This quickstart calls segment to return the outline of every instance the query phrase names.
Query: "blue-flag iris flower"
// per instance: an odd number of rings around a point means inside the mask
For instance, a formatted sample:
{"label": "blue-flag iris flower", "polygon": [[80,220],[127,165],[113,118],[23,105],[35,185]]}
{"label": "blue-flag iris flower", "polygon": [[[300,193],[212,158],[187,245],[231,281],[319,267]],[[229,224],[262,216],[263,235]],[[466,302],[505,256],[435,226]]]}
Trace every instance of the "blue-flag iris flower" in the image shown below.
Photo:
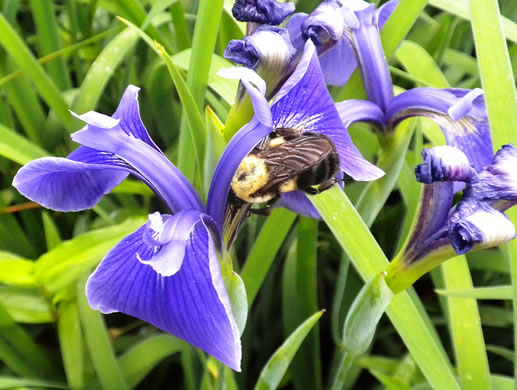
{"label": "blue-flag iris flower", "polygon": [[[220,227],[205,210],[205,206],[192,186],[179,170],[170,162],[151,139],[140,118],[137,87],[128,86],[116,111],[111,117],[95,112],[75,116],[88,124],[81,130],[71,135],[72,139],[82,145],[66,158],[47,157],[32,161],[20,169],[12,183],[22,194],[48,208],[61,211],[77,211],[93,207],[97,202],[130,174],[142,179],[163,201],[171,214],[152,213],[147,223],[118,243],[104,258],[87,282],[86,293],[90,306],[104,313],[119,311],[142,319],[200,348],[235,370],[240,371],[241,351],[240,336],[223,282],[218,257],[224,250]],[[225,192],[216,182],[213,191]],[[224,187],[230,184],[219,182]]]}
{"label": "blue-flag iris flower", "polygon": [[[407,287],[426,272],[442,262],[457,255],[466,253],[473,249],[483,249],[496,246],[515,238],[515,229],[512,223],[502,212],[517,203],[517,179],[514,172],[517,165],[517,149],[512,145],[505,145],[492,159],[492,154],[487,156],[491,163],[477,170],[469,155],[457,148],[447,145],[423,150],[424,163],[415,168],[416,179],[425,184],[421,194],[417,215],[409,236],[402,250],[388,268],[386,281],[394,291],[399,291]],[[462,199],[453,206],[454,192],[464,187]]]}
{"label": "blue-flag iris flower", "polygon": [[[277,128],[303,129],[303,131],[324,134],[332,140],[338,152],[341,170],[355,180],[366,181],[374,180],[384,175],[384,172],[364,159],[353,143],[337,111],[333,101],[325,85],[314,44],[307,40],[303,54],[293,73],[282,86],[270,106],[264,95],[266,90],[265,82],[252,70],[245,68],[234,68],[222,73],[225,77],[240,79],[249,92],[255,112],[253,119],[234,136],[223,154],[214,174],[212,186],[219,180],[230,181],[242,158],[236,159],[232,152],[234,150],[245,150],[249,153],[258,142]],[[318,214],[303,194],[297,191],[285,193],[282,198],[283,205],[301,214],[316,217]],[[211,200],[211,196],[221,196],[211,188],[208,203],[208,212],[218,223],[222,223],[226,198],[221,198],[216,202]]]}
{"label": "blue-flag iris flower", "polygon": [[232,8],[232,13],[236,20],[244,22],[261,24],[278,25],[284,21],[286,17],[294,11],[295,7],[293,3],[285,2],[280,2],[276,0],[236,0]]}

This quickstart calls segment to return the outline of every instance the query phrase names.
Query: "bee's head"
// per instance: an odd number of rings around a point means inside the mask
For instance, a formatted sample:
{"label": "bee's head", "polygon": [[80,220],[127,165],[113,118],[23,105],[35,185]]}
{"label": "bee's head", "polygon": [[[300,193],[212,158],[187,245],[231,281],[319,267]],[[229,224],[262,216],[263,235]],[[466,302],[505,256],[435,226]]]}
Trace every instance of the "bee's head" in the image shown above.
{"label": "bee's head", "polygon": [[[253,154],[245,157],[241,162],[232,180],[231,186],[236,196],[245,201],[251,203],[256,203],[258,200],[252,197],[253,194],[263,188],[268,183],[268,169],[263,159],[260,158]],[[261,199],[260,202],[265,201]]]}

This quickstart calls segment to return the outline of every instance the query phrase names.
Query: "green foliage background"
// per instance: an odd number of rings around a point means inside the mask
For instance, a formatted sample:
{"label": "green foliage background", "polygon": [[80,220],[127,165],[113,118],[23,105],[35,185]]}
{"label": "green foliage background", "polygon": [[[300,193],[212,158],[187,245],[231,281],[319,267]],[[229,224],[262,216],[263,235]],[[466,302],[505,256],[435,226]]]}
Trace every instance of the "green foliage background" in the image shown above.
{"label": "green foliage background", "polygon": [[[275,210],[269,218],[250,216],[235,246],[236,269],[245,283],[250,310],[243,338],[243,373],[235,374],[193,348],[143,322],[120,314],[104,316],[88,308],[83,291],[85,280],[104,254],[120,239],[140,226],[148,213],[162,207],[143,183],[128,179],[90,211],[64,214],[45,210],[21,197],[10,185],[19,166],[44,155],[65,156],[75,148],[68,135],[82,126],[67,111],[82,113],[92,109],[111,115],[128,83],[140,86],[142,118],[153,138],[184,173],[206,194],[219,143],[213,114],[204,112],[207,104],[224,123],[238,84],[215,76],[218,69],[232,65],[221,57],[228,40],[241,38],[245,27],[231,17],[232,0],[213,0],[0,0],[0,388],[128,389],[133,388],[238,389],[286,387],[300,389],[325,389],[340,357],[342,320],[364,281],[383,269],[405,238],[414,215],[420,187],[412,173],[423,145],[444,144],[442,133],[428,120],[404,121],[389,144],[382,144],[366,125],[355,125],[350,132],[362,153],[389,173],[376,183],[347,183],[345,195],[334,188],[313,199],[327,223],[301,218],[284,209]],[[513,304],[517,296],[517,242],[504,247],[454,258],[394,299],[380,325],[370,350],[355,362],[346,381],[346,388],[513,389],[516,362],[514,348],[516,313]],[[517,70],[517,2],[510,0],[402,0],[381,34],[397,90],[418,86],[484,88],[495,147],[517,140],[517,106],[513,73]],[[357,71],[345,88],[330,89],[336,100],[365,97]],[[128,20],[171,53],[172,66],[134,29],[128,28],[116,16]],[[311,12],[318,0],[298,0],[297,11]],[[178,71],[173,81],[168,71],[171,67]]]}

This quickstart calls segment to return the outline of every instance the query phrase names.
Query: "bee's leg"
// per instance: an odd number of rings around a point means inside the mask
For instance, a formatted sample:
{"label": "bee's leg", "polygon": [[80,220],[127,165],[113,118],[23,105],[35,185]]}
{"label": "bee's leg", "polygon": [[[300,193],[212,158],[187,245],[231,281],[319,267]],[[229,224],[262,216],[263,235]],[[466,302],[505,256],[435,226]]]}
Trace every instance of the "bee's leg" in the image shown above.
{"label": "bee's leg", "polygon": [[303,189],[302,190],[302,191],[310,195],[315,195],[319,193],[319,190],[316,189],[312,187],[308,187]]}
{"label": "bee's leg", "polygon": [[250,209],[249,212],[256,215],[267,216],[271,214],[274,204],[277,202],[280,197],[281,196],[276,196],[276,197],[270,200],[265,204],[264,208],[258,209]]}
{"label": "bee's leg", "polygon": [[317,190],[317,193],[320,193],[328,189],[333,185],[340,181],[334,178],[332,178],[322,183]]}

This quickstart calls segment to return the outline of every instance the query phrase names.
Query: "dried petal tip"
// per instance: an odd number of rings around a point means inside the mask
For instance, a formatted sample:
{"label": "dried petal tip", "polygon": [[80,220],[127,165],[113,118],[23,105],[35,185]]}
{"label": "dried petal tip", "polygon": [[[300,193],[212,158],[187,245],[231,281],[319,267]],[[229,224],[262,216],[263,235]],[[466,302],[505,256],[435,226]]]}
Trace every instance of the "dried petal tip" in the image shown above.
{"label": "dried petal tip", "polygon": [[415,173],[417,181],[423,183],[430,184],[436,181],[458,181],[469,182],[477,176],[475,171],[472,167],[466,155],[460,150],[451,146],[446,145],[422,150],[422,155],[424,159],[424,163],[419,165],[415,168]]}
{"label": "dried petal tip", "polygon": [[224,53],[224,57],[248,68],[259,71],[259,69],[270,69],[280,74],[291,65],[292,60],[296,54],[296,50],[292,46],[287,29],[269,26],[261,26],[250,35],[240,40],[231,40],[228,44]]}
{"label": "dried petal tip", "polygon": [[244,22],[250,22],[274,25],[278,25],[284,21],[295,9],[295,5],[292,3],[282,3],[275,0],[236,0],[232,10],[233,16],[238,20]]}
{"label": "dried petal tip", "polygon": [[479,249],[488,248],[500,245],[515,238],[515,228],[511,221],[502,213],[494,209],[483,202],[471,199],[467,199],[458,204],[449,219],[449,238],[454,249],[459,254],[463,254],[469,251],[475,246]]}

